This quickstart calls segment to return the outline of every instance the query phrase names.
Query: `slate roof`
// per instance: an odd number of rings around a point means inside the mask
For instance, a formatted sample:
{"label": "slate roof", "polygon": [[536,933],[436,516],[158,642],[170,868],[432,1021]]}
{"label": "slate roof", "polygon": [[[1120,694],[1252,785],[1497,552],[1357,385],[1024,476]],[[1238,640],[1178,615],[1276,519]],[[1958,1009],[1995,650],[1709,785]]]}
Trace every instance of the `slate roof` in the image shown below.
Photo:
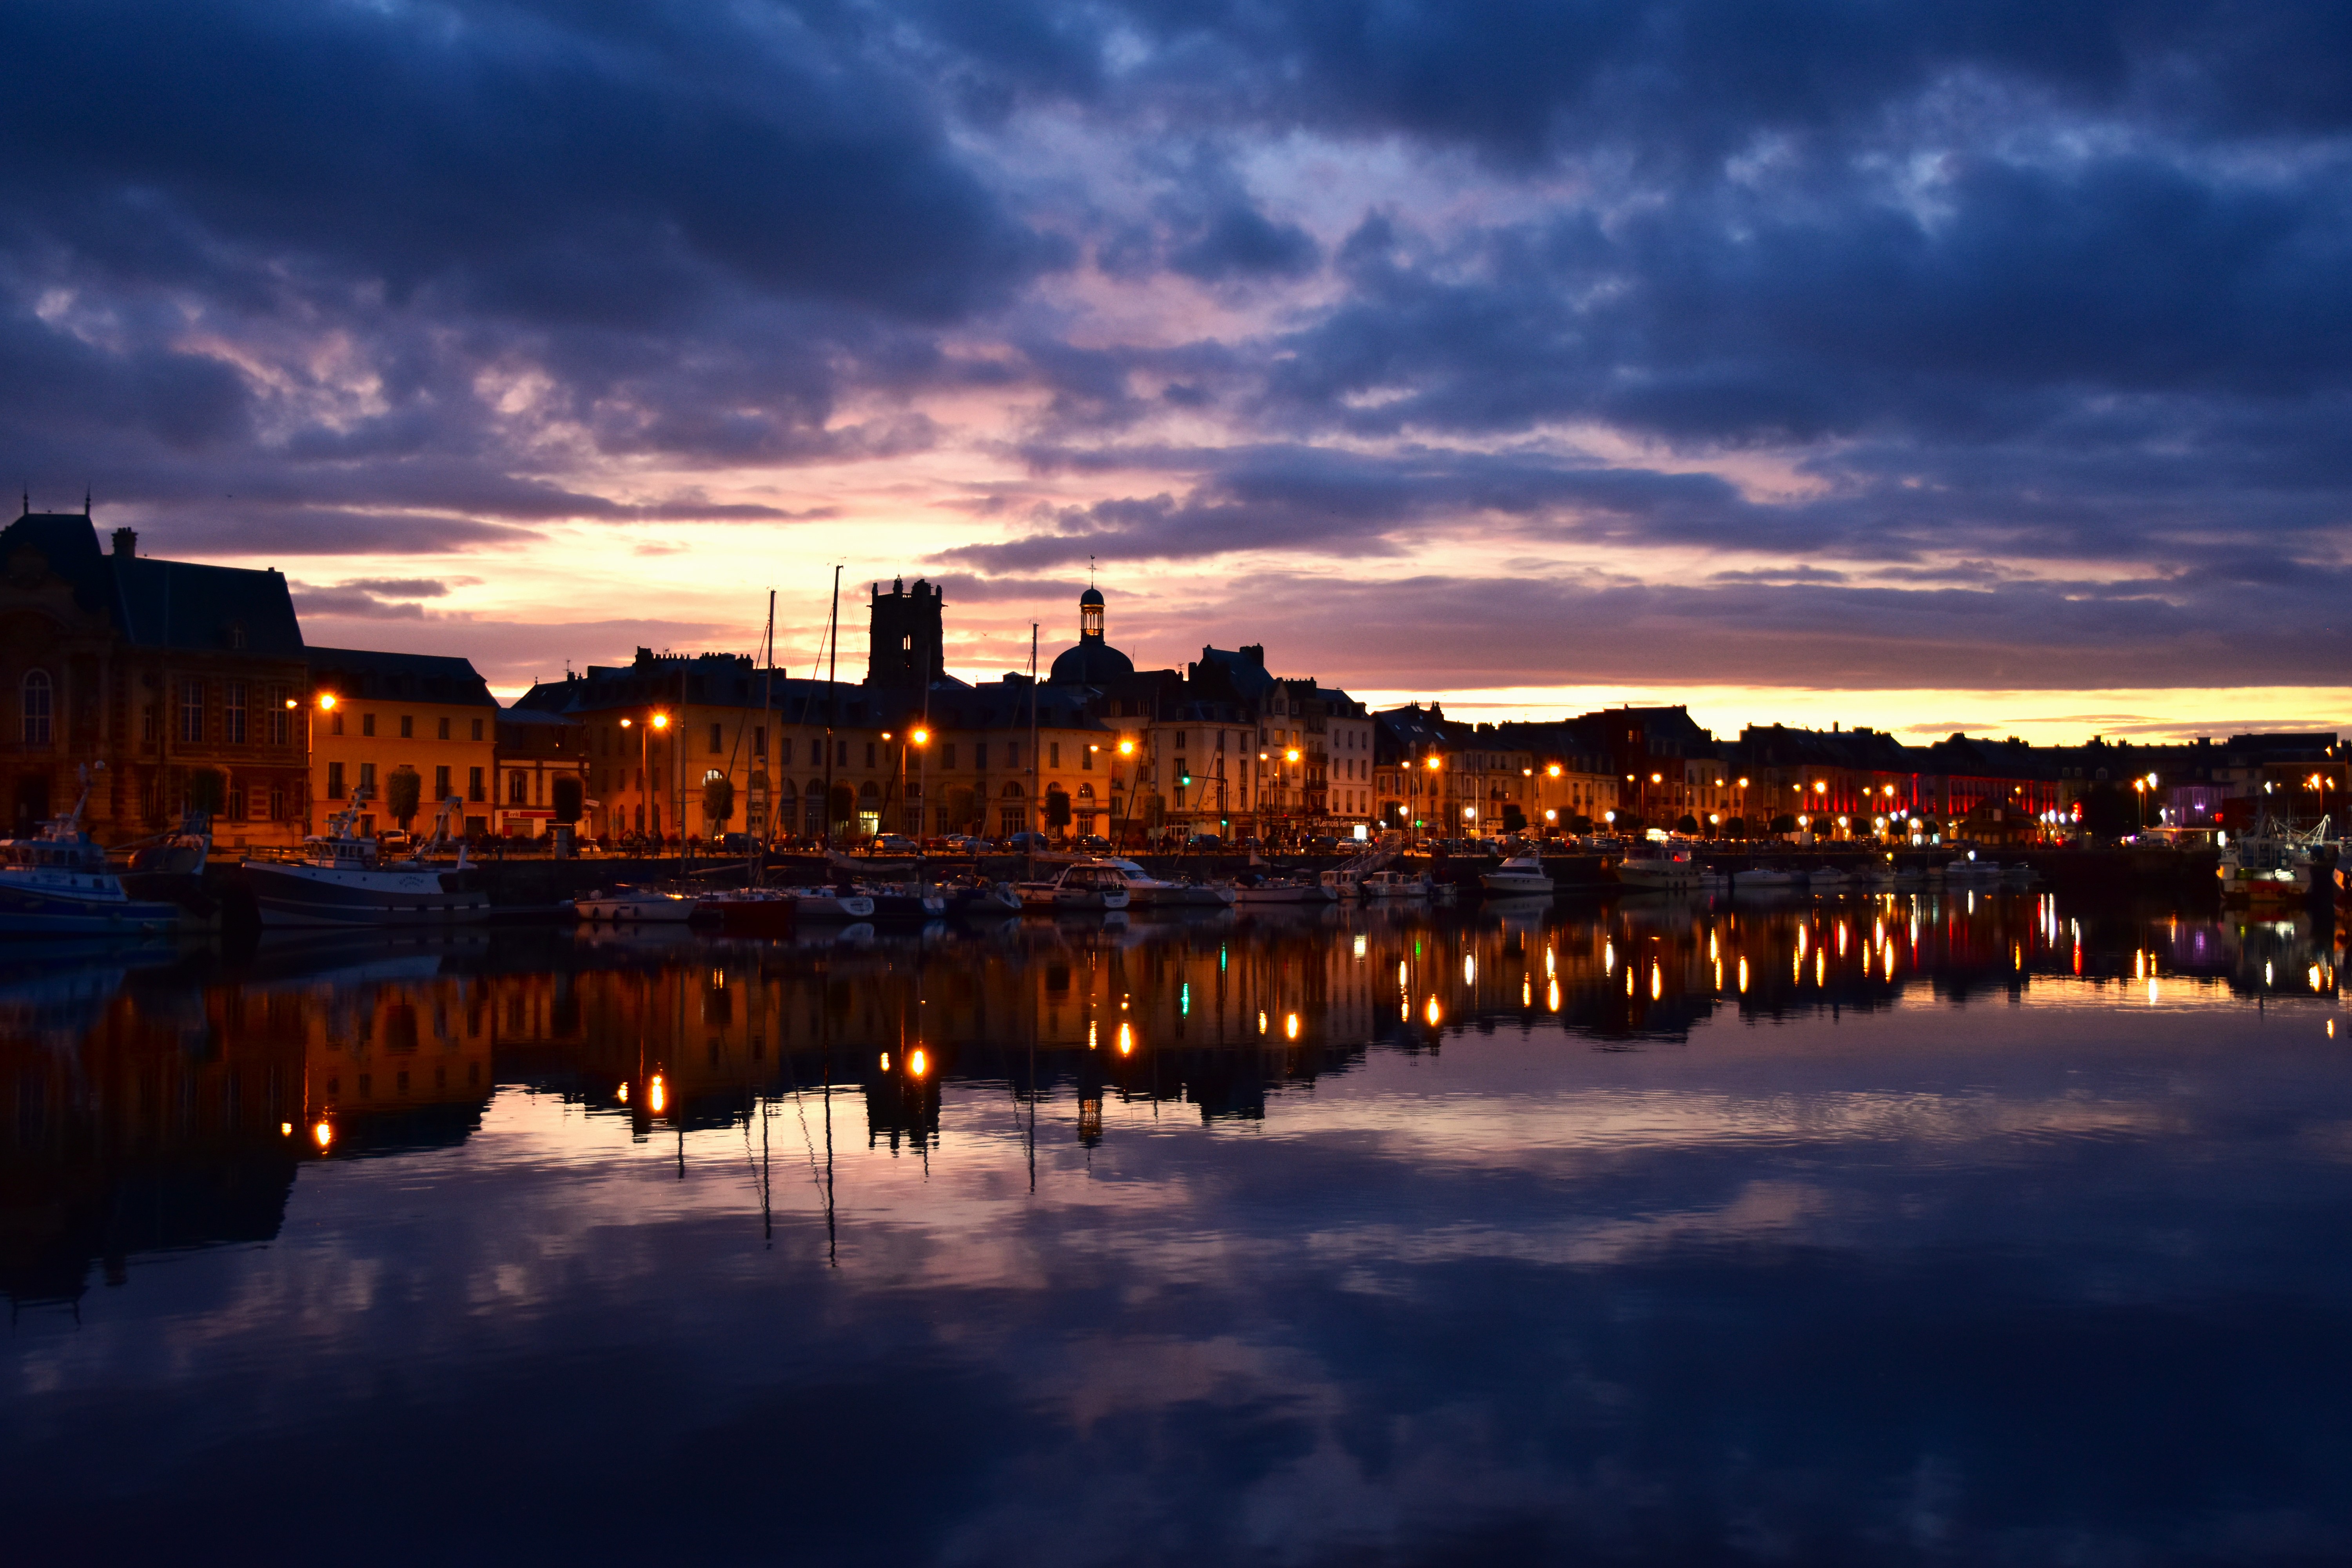
{"label": "slate roof", "polygon": [[485,681],[467,658],[392,652],[313,647],[307,651],[314,685],[352,700],[410,700],[455,705],[497,707]]}
{"label": "slate roof", "polygon": [[51,570],[72,585],[76,602],[87,610],[106,610],[130,644],[147,648],[215,651],[239,650],[265,656],[299,658],[305,649],[285,577],[277,571],[226,567],[103,553],[92,521],[86,514],[26,513],[0,531],[0,566],[27,545],[43,554]]}

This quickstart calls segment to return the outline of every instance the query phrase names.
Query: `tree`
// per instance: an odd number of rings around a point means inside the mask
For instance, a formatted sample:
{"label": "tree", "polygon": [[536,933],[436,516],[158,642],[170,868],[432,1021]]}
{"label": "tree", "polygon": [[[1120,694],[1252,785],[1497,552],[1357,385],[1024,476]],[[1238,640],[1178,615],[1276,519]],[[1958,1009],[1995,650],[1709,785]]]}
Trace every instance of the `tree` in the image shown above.
{"label": "tree", "polygon": [[1616,815],[1614,822],[1611,826],[1616,834],[1639,834],[1646,830],[1645,819],[1639,813],[1628,810],[1620,810]]}
{"label": "tree", "polygon": [[1523,832],[1528,825],[1528,820],[1522,808],[1517,803],[1507,803],[1503,809],[1503,824],[1505,831],[1510,833]]}
{"label": "tree", "polygon": [[957,831],[976,832],[980,830],[978,796],[974,789],[966,785],[954,785],[948,792],[948,819],[957,825]]}
{"label": "tree", "polygon": [[1066,828],[1072,820],[1072,806],[1070,797],[1065,790],[1057,785],[1049,789],[1046,798],[1046,820],[1049,826],[1056,830]]}
{"label": "tree", "polygon": [[188,810],[207,816],[214,816],[221,810],[226,793],[226,778],[220,771],[210,768],[195,768],[189,773],[186,779],[186,799]]}
{"label": "tree", "polygon": [[1589,816],[1580,814],[1570,816],[1566,821],[1565,826],[1568,832],[1577,836],[1587,836],[1592,833],[1594,828],[1593,819]]}
{"label": "tree", "polygon": [[703,805],[707,822],[722,826],[732,818],[735,801],[735,792],[731,780],[722,774],[716,774],[706,779],[703,791]]}
{"label": "tree", "polygon": [[1791,834],[1797,831],[1798,825],[1793,815],[1785,813],[1774,816],[1770,823],[1770,832],[1775,835]]}
{"label": "tree", "polygon": [[567,826],[578,824],[583,815],[584,807],[584,792],[580,778],[574,774],[559,774],[552,782],[551,797],[555,821]]}
{"label": "tree", "polygon": [[855,793],[846,783],[836,783],[827,795],[828,819],[836,828],[854,820],[856,802]]}
{"label": "tree", "polygon": [[2085,793],[2080,800],[2080,825],[2086,833],[2101,837],[2118,837],[2135,831],[2137,824],[2137,803],[2126,790],[2111,783],[2099,783]]}
{"label": "tree", "polygon": [[1675,831],[1685,836],[1695,837],[1698,833],[1699,826],[1695,815],[1685,814],[1677,820]]}
{"label": "tree", "polygon": [[415,769],[404,766],[392,771],[386,777],[386,810],[405,830],[417,813],[421,800],[422,778]]}
{"label": "tree", "polygon": [[1727,838],[1736,840],[1745,840],[1748,836],[1748,825],[1744,816],[1735,816],[1727,820],[1723,826],[1723,836]]}

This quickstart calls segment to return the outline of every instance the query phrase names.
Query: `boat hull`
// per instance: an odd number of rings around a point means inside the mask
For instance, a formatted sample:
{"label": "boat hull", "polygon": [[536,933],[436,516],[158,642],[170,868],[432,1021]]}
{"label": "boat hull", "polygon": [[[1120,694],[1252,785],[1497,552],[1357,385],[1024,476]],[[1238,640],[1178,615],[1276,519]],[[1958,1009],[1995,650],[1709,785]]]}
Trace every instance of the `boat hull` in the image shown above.
{"label": "boat hull", "polygon": [[457,871],[361,869],[302,866],[248,863],[244,870],[264,927],[325,926],[412,928],[472,924],[486,921],[491,912],[487,892],[473,873]]}
{"label": "boat hull", "polygon": [[1486,892],[1499,897],[1521,897],[1549,895],[1556,890],[1555,883],[1549,878],[1528,874],[1497,872],[1483,874],[1479,879]]}
{"label": "boat hull", "polygon": [[173,930],[181,923],[181,910],[169,903],[125,899],[77,899],[63,891],[0,886],[0,934],[25,936],[149,934]]}

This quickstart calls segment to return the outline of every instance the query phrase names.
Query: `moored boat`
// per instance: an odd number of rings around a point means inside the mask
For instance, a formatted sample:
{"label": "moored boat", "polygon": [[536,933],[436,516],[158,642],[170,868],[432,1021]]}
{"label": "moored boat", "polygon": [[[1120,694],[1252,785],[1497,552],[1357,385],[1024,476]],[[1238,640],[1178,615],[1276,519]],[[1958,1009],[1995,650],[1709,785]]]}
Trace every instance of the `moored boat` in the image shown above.
{"label": "moored boat", "polygon": [[448,842],[448,825],[464,807],[455,796],[441,805],[433,838],[404,859],[383,860],[376,839],[360,836],[357,826],[365,792],[356,792],[345,810],[331,819],[331,833],[305,839],[303,858],[293,860],[247,860],[242,868],[264,926],[441,927],[486,921],[491,908],[479,869],[470,866],[462,845],[452,867],[426,861],[423,856]]}
{"label": "moored boat", "polygon": [[181,923],[181,910],[171,902],[131,897],[103,851],[80,826],[90,786],[89,771],[82,771],[82,790],[70,813],[44,822],[31,838],[0,840],[0,934],[43,936],[144,934],[171,931]]}
{"label": "moored boat", "polygon": [[1616,867],[1619,882],[1631,890],[1687,891],[1697,888],[1701,868],[1690,848],[1660,843],[1637,846]]}
{"label": "moored boat", "polygon": [[1553,879],[1543,872],[1539,857],[1530,854],[1508,858],[1495,870],[1482,874],[1479,879],[1484,889],[1491,895],[1521,896],[1534,894],[1549,895],[1556,890]]}
{"label": "moored boat", "polygon": [[583,921],[593,924],[634,924],[684,923],[694,917],[699,900],[698,895],[671,889],[623,885],[573,899],[574,911]]}

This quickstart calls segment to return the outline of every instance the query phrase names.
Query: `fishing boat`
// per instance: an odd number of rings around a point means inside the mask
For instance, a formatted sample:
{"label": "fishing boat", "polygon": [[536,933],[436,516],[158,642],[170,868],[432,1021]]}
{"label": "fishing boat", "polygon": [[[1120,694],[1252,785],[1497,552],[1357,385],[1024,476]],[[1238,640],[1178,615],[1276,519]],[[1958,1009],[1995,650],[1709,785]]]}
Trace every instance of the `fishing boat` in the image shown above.
{"label": "fishing boat", "polygon": [[43,822],[32,838],[0,840],[0,934],[42,936],[77,936],[152,933],[171,931],[181,923],[181,910],[171,902],[130,897],[102,849],[80,825],[91,785],[90,770],[81,769],[81,791],[69,813]]}
{"label": "fishing boat", "polygon": [[1508,858],[1495,870],[1484,873],[1478,879],[1484,889],[1491,895],[1519,896],[1540,894],[1549,895],[1556,890],[1553,879],[1543,872],[1539,856],[1529,854]]}
{"label": "fishing boat", "polygon": [[1616,867],[1619,882],[1631,890],[1689,891],[1697,888],[1702,868],[1690,848],[1659,842],[1635,847]]}
{"label": "fishing boat", "polygon": [[443,927],[487,921],[491,908],[479,869],[469,865],[465,847],[459,845],[454,867],[426,861],[424,855],[450,842],[449,827],[463,813],[463,800],[452,795],[438,809],[434,837],[404,859],[383,859],[377,840],[358,832],[361,809],[369,793],[354,791],[345,810],[330,818],[330,833],[305,838],[302,858],[292,860],[247,859],[243,868],[264,926]]}
{"label": "fishing boat", "polygon": [[1423,899],[1429,897],[1432,886],[1431,879],[1425,872],[1410,874],[1392,870],[1381,870],[1370,873],[1360,879],[1359,886],[1362,898],[1369,901],[1407,899]]}
{"label": "fishing boat", "polygon": [[2315,866],[2330,821],[2325,816],[2310,830],[2285,828],[2265,816],[2253,833],[2242,834],[2222,847],[2217,872],[2225,903],[2267,906],[2297,905],[2309,899],[2314,884]]}

